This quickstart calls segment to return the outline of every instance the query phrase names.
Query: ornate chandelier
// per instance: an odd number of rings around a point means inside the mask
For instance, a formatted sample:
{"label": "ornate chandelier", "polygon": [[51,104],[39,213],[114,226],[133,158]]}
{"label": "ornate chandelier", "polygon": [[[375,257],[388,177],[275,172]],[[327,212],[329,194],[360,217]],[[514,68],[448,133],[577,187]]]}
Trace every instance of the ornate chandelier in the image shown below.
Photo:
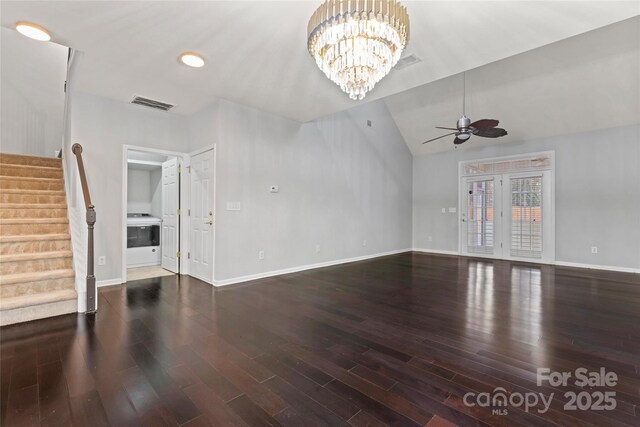
{"label": "ornate chandelier", "polygon": [[409,20],[406,8],[396,0],[328,0],[315,11],[308,24],[308,49],[319,67],[329,79],[339,85],[344,92],[348,93],[351,99],[360,100],[395,66],[409,40]]}

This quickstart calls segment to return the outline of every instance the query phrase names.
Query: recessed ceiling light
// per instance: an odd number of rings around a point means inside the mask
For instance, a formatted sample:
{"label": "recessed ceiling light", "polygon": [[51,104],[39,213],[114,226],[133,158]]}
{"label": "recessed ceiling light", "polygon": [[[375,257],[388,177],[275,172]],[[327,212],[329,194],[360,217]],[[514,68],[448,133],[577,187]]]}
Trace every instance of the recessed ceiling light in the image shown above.
{"label": "recessed ceiling light", "polygon": [[16,30],[23,35],[32,39],[40,41],[50,41],[51,37],[46,29],[38,25],[28,22],[16,22]]}
{"label": "recessed ceiling light", "polygon": [[205,63],[204,59],[198,54],[194,52],[186,52],[180,55],[180,60],[186,65],[192,67],[197,67],[195,68],[203,67]]}

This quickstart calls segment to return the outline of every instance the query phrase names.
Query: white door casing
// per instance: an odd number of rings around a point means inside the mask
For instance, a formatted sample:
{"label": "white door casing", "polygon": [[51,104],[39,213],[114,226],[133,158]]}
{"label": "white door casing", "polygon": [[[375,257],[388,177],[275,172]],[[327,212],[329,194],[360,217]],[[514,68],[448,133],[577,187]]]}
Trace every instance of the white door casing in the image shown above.
{"label": "white door casing", "polygon": [[208,283],[213,284],[214,222],[214,153],[213,149],[191,156],[190,177],[191,182],[190,213],[190,233],[189,274]]}
{"label": "white door casing", "polygon": [[179,205],[179,166],[177,157],[167,161],[162,164],[162,230],[161,237],[162,259],[162,267],[175,273],[178,273],[179,263],[178,253],[179,249],[179,217],[178,213]]}
{"label": "white door casing", "polygon": [[461,253],[465,255],[549,263],[555,260],[554,223],[554,207],[552,170],[541,170],[469,177],[462,177],[460,184],[460,225]]}

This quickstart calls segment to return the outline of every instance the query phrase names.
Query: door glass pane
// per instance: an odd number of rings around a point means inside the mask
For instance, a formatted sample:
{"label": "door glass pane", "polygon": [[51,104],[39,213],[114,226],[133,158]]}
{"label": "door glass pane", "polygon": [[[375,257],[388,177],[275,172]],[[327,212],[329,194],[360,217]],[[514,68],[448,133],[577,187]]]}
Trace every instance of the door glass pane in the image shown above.
{"label": "door glass pane", "polygon": [[525,257],[541,258],[542,254],[542,177],[525,177],[521,178],[511,178],[511,256]]}
{"label": "door glass pane", "polygon": [[467,248],[469,252],[489,253],[493,253],[494,241],[494,180],[478,181],[468,182],[467,186],[468,194],[468,203],[467,210],[468,214],[467,225]]}

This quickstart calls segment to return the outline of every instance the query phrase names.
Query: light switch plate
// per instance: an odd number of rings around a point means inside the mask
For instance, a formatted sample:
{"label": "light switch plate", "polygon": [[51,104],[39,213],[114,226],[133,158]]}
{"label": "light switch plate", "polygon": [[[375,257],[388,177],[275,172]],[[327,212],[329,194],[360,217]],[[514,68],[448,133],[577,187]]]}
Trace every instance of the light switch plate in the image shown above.
{"label": "light switch plate", "polygon": [[449,207],[448,211],[450,212],[448,213],[456,213],[457,209],[456,207]]}
{"label": "light switch plate", "polygon": [[241,203],[239,202],[227,202],[227,210],[232,211],[240,211],[241,209]]}

